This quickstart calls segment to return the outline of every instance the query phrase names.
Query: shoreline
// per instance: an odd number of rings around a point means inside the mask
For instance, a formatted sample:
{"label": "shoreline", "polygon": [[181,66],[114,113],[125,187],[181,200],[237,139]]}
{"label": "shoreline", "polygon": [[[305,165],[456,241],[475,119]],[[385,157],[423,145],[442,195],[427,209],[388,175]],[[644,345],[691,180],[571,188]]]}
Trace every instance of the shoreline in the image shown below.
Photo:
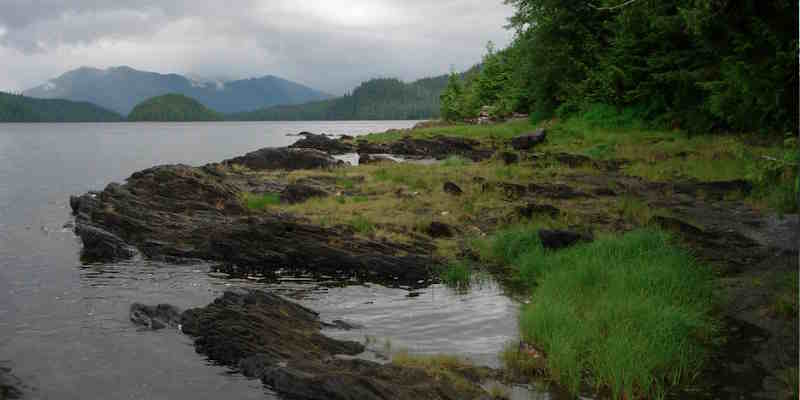
{"label": "shoreline", "polygon": [[[508,140],[494,135],[469,139],[447,136],[448,127],[438,127],[430,135],[424,128],[341,140],[310,134],[288,148],[264,149],[217,164],[200,167],[172,166],[156,167],[133,174],[125,185],[111,184],[104,190],[70,200],[77,217],[76,231],[84,243],[84,256],[108,260],[129,257],[139,252],[146,257],[174,261],[197,258],[218,261],[230,272],[263,272],[288,266],[308,266],[320,272],[343,271],[359,274],[367,280],[412,285],[428,285],[454,259],[471,256],[467,240],[476,233],[485,236],[521,218],[544,218],[557,226],[562,217],[579,223],[577,229],[624,232],[651,222],[676,233],[682,243],[722,274],[742,282],[748,274],[759,274],[757,266],[787,262],[798,249],[783,233],[797,226],[797,217],[776,218],[753,209],[736,196],[747,196],[752,189],[745,181],[663,182],[644,180],[619,172],[637,161],[621,159],[597,159],[570,153],[521,149],[508,150]],[[428,157],[441,161],[418,172],[409,165],[385,160],[357,167],[343,167],[330,156],[342,152]],[[749,350],[754,358],[770,354],[769,347],[790,341],[768,325],[769,339]],[[544,180],[535,172],[523,172],[519,164],[550,167],[557,178]],[[759,289],[733,286],[724,291],[755,299]],[[758,326],[757,313],[747,310],[728,316]],[[629,204],[631,198],[667,212],[657,215]],[[391,218],[380,215],[380,210],[397,208],[412,205]],[[437,204],[453,207],[460,203],[464,210],[437,211]],[[612,211],[622,198],[627,205],[617,217]],[[344,211],[364,217],[344,220],[337,214]],[[490,168],[513,173],[507,176],[485,174]],[[408,220],[408,216],[421,212],[424,224]],[[447,181],[465,194],[448,193]],[[732,327],[739,323],[726,322],[723,332]],[[459,218],[477,216],[463,224]]]}

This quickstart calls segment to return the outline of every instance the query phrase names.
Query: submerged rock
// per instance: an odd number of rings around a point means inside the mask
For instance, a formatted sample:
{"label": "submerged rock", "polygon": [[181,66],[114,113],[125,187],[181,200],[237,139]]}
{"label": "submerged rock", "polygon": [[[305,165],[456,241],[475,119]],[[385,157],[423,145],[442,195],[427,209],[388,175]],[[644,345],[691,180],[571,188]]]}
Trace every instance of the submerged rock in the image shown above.
{"label": "submerged rock", "polygon": [[138,303],[133,303],[130,308],[130,319],[133,323],[153,330],[158,330],[168,327],[177,327],[181,319],[181,314],[180,310],[173,306],[168,304],[160,304],[156,306],[149,306]]}
{"label": "submerged rock", "polygon": [[545,141],[546,137],[546,131],[543,129],[539,129],[532,133],[528,133],[512,138],[511,143],[512,147],[516,150],[528,150],[541,143]]}
{"label": "submerged rock", "polygon": [[336,355],[352,356],[364,351],[364,346],[358,342],[341,341],[326,337],[319,332],[323,326],[315,312],[275,295],[256,291],[228,292],[205,307],[188,310],[182,314],[183,332],[193,337],[197,351],[220,363],[240,370],[247,376],[261,379],[270,388],[286,398],[299,399],[474,399],[486,394],[475,384],[455,385],[449,380],[429,375],[421,368],[403,367],[389,364],[385,365],[363,360],[341,358]]}

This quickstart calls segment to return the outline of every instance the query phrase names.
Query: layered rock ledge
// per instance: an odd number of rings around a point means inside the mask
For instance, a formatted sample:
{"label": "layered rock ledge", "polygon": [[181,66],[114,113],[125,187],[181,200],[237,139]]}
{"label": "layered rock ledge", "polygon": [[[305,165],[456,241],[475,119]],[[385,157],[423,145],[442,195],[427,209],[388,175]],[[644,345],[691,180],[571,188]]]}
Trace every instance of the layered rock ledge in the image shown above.
{"label": "layered rock ledge", "polygon": [[[132,174],[124,184],[111,183],[102,192],[92,192],[69,199],[76,220],[75,232],[83,241],[82,259],[86,262],[124,260],[140,254],[149,259],[177,262],[200,259],[226,263],[226,269],[244,272],[268,273],[281,269],[295,269],[313,272],[356,275],[376,281],[412,284],[429,278],[432,259],[422,249],[361,237],[342,227],[321,227],[289,215],[273,212],[253,212],[243,204],[242,197],[245,191],[254,191],[253,184],[225,165],[238,164],[247,166],[252,170],[267,169],[326,168],[337,164],[329,155],[310,149],[281,148],[260,150],[226,162],[198,167],[182,165],[165,165],[151,168]],[[261,186],[269,186],[270,182],[257,182]]]}
{"label": "layered rock ledge", "polygon": [[[356,342],[336,340],[322,335],[320,331],[323,325],[315,312],[275,295],[258,291],[227,292],[207,306],[188,310],[179,315],[182,331],[194,338],[196,350],[212,360],[240,371],[246,376],[259,379],[272,389],[286,398],[307,400],[326,399],[361,399],[368,400],[391,399],[467,399],[488,398],[488,394],[466,377],[456,380],[437,378],[426,373],[424,369],[372,362],[350,357],[364,352],[364,346]],[[132,319],[138,323],[141,304],[132,309]],[[149,309],[166,308],[170,306],[161,305]],[[473,370],[466,375],[475,375]]]}

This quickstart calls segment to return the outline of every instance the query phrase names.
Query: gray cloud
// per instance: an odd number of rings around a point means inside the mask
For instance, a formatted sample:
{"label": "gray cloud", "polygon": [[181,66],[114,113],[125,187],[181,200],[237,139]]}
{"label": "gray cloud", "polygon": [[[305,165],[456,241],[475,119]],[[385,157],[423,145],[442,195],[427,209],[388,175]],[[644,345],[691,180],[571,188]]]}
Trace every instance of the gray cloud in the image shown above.
{"label": "gray cloud", "polygon": [[378,76],[392,76],[407,80],[446,73],[451,67],[462,70],[479,61],[488,39],[502,47],[511,39],[512,33],[502,28],[512,11],[500,1],[460,0],[316,0],[254,0],[203,2],[188,0],[0,0],[0,75],[0,89],[19,90],[33,86],[73,68],[84,65],[102,67],[126,65],[145,70],[237,78],[274,74],[337,94],[350,89],[365,79]]}

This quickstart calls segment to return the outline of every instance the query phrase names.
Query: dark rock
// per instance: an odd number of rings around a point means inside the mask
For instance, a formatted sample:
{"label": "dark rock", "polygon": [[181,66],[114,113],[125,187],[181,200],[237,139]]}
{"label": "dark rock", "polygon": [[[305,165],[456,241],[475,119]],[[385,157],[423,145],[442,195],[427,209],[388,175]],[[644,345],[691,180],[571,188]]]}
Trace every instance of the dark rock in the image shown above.
{"label": "dark rock", "polygon": [[428,139],[405,137],[399,140],[386,143],[373,143],[366,141],[357,141],[357,152],[361,154],[388,154],[426,158],[444,159],[452,155],[458,155],[476,161],[484,160],[491,157],[494,151],[482,147],[479,141],[466,138],[442,136],[437,136]]}
{"label": "dark rock", "polygon": [[702,194],[713,199],[720,200],[724,198],[727,193],[737,192],[743,195],[750,194],[753,188],[751,183],[745,180],[731,180],[729,181],[699,182],[695,183],[679,183],[672,186],[675,193],[680,193],[694,195]]}
{"label": "dark rock", "polygon": [[130,308],[130,320],[135,324],[154,330],[158,330],[167,327],[177,327],[181,319],[181,312],[176,307],[166,304],[160,304],[156,306],[149,306],[138,303],[133,303]]}
{"label": "dark rock", "polygon": [[296,148],[313,149],[332,154],[341,154],[353,152],[353,146],[342,141],[334,139],[324,134],[321,135],[317,135],[309,133],[304,133],[304,138],[299,140],[290,146],[290,148]]}
{"label": "dark rock", "polygon": [[513,164],[517,163],[519,160],[519,155],[515,153],[506,151],[504,151],[500,153],[500,157],[506,165]]}
{"label": "dark rock", "polygon": [[329,193],[315,186],[301,183],[293,183],[286,186],[286,188],[281,192],[280,197],[281,201],[293,204],[303,202],[311,198],[318,197],[325,197],[329,195]]}
{"label": "dark rock", "polygon": [[395,163],[396,161],[389,157],[383,155],[367,154],[359,154],[359,165],[370,164],[374,163],[383,162]]}
{"label": "dark rock", "polygon": [[536,132],[524,134],[513,138],[511,142],[512,147],[516,150],[526,150],[530,149],[539,144],[545,141],[546,137],[546,131],[543,129],[538,129]]}
{"label": "dark rock", "polygon": [[354,139],[354,137],[349,135],[341,135],[339,138],[340,140],[345,141],[349,141]]}
{"label": "dark rock", "polygon": [[194,337],[196,350],[217,362],[240,370],[247,376],[260,378],[265,384],[284,398],[301,399],[453,399],[475,399],[486,393],[475,384],[456,386],[449,380],[429,375],[423,369],[402,367],[390,364],[383,365],[369,361],[337,358],[336,355],[354,355],[364,351],[364,346],[356,342],[346,342],[326,337],[319,332],[323,325],[315,312],[274,295],[255,291],[241,293],[228,292],[206,307],[188,310],[182,316],[183,332]]}
{"label": "dark rock", "polygon": [[77,224],[75,228],[76,235],[81,238],[84,244],[81,255],[82,260],[89,262],[98,261],[113,261],[130,259],[136,254],[136,250],[116,235],[101,228],[88,224]]}
{"label": "dark rock", "polygon": [[351,323],[341,320],[334,320],[329,323],[323,323],[324,328],[329,328],[343,330],[348,331],[356,329],[363,329],[364,326],[357,324]]}
{"label": "dark rock", "polygon": [[451,237],[454,235],[452,227],[449,225],[438,221],[434,221],[426,228],[425,232],[429,235],[434,238]]}
{"label": "dark rock", "polygon": [[393,284],[409,284],[413,286],[431,276],[429,266],[436,263],[430,258],[429,243],[407,244],[393,243],[355,236],[343,227],[321,227],[286,214],[267,211],[252,212],[241,204],[241,188],[228,178],[210,173],[204,168],[174,165],[157,167],[133,174],[124,185],[111,184],[100,194],[89,193],[73,201],[79,211],[76,217],[76,231],[83,241],[87,261],[107,261],[131,257],[136,247],[146,258],[171,262],[183,259],[199,259],[237,266],[236,271],[258,274],[269,274],[276,270],[290,268],[307,272],[357,274],[363,279]]}
{"label": "dark rock", "polygon": [[236,164],[244,166],[253,170],[275,170],[279,169],[284,170],[310,169],[329,168],[337,165],[337,161],[328,154],[322,151],[306,148],[264,148],[247,154],[243,156],[224,161],[223,163],[228,165],[232,164]]}
{"label": "dark rock", "polygon": [[552,205],[544,204],[540,204],[530,203],[523,206],[517,207],[517,212],[521,217],[530,218],[536,215],[547,215],[554,218],[560,215],[560,210]]}
{"label": "dark rock", "polygon": [[462,189],[457,185],[452,182],[448,181],[444,183],[443,188],[444,192],[452,195],[459,196],[463,193]]}
{"label": "dark rock", "polygon": [[561,230],[540,230],[538,234],[543,247],[552,250],[565,248],[573,245],[582,240],[589,240],[591,239],[579,233]]}
{"label": "dark rock", "polygon": [[609,188],[599,188],[595,190],[594,189],[593,193],[599,196],[608,196],[612,197],[617,195],[617,193],[613,190]]}
{"label": "dark rock", "polygon": [[23,385],[21,381],[17,377],[13,375],[10,368],[4,366],[0,366],[0,399],[5,400],[15,400],[24,398]]}

